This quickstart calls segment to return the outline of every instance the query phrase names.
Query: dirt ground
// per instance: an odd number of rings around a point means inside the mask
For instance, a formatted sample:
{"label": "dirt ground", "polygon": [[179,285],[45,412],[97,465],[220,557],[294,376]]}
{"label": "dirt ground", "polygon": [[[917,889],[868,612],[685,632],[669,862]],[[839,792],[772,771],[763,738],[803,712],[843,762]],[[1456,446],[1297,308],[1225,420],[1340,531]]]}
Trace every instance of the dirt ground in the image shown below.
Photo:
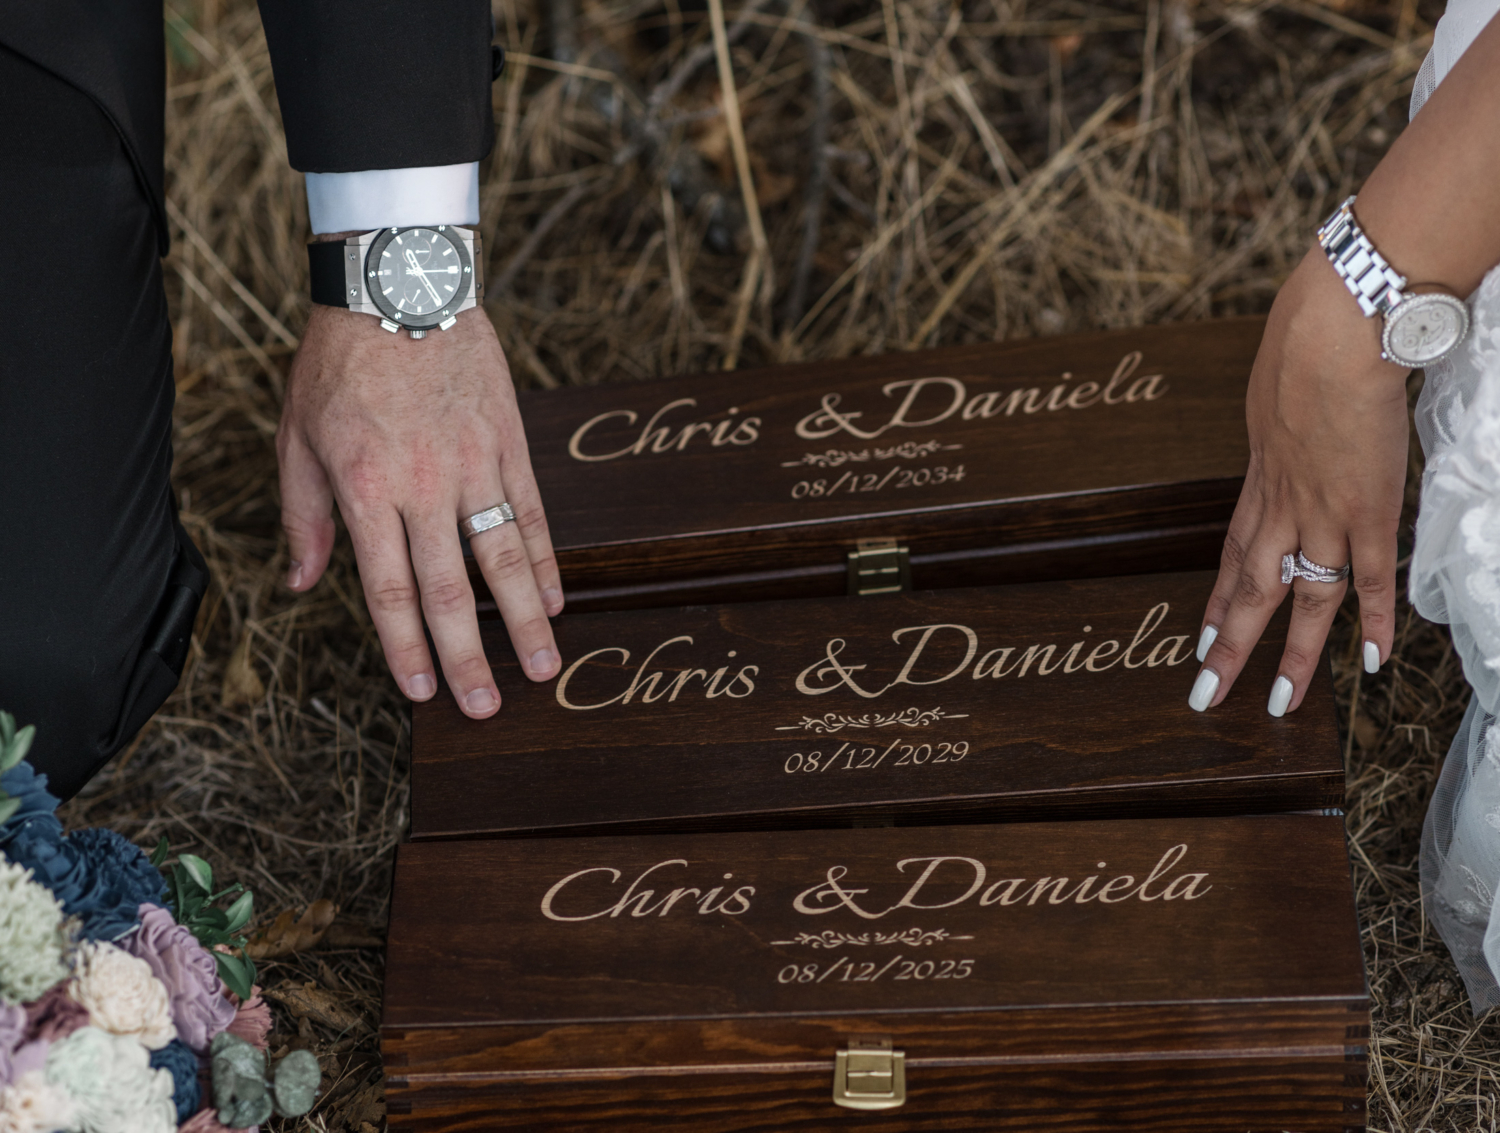
{"label": "dirt ground", "polygon": [[[748,170],[738,170],[701,1],[615,0],[547,5],[496,0],[497,35],[512,55],[495,93],[498,141],[481,174],[490,313],[523,386],[618,382],[708,369],[1263,311],[1332,205],[1360,184],[1406,121],[1406,101],[1438,11],[1431,0],[871,0],[731,0],[728,13]],[[176,478],[187,525],[214,568],[182,685],[137,741],[66,812],[72,824],[111,824],[147,846],[163,834],[256,890],[261,926],[322,899],[339,911],[320,943],[262,961],[277,1006],[275,1049],[305,1047],[319,1055],[329,1086],[308,1126],[368,1133],[385,1125],[376,1040],[389,861],[406,823],[409,713],[385,671],[346,542],[325,581],[300,598],[284,591],[273,438],[286,368],[305,318],[305,206],[299,177],[288,170],[266,47],[251,0],[169,0],[168,197],[175,238],[166,273],[176,330]],[[1448,955],[1422,919],[1415,866],[1422,813],[1468,692],[1445,633],[1404,609],[1394,657],[1377,677],[1361,675],[1352,616],[1341,617],[1331,646],[1349,759],[1348,817],[1376,1018],[1369,1127],[1390,1131],[1495,1129],[1498,1029],[1473,1021]]]}

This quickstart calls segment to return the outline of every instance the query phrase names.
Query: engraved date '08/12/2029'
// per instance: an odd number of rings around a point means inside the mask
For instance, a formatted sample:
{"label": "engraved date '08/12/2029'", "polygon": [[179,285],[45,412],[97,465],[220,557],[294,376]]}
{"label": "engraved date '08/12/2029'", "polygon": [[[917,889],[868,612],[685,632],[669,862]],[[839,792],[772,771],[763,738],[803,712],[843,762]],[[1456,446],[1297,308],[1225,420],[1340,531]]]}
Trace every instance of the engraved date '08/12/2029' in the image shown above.
{"label": "engraved date '08/12/2029'", "polygon": [[888,487],[899,489],[961,482],[966,475],[964,465],[960,464],[953,467],[939,466],[910,469],[895,466],[883,473],[861,473],[847,470],[831,481],[826,478],[798,481],[792,486],[790,494],[793,499],[822,498],[843,494],[878,492]]}
{"label": "engraved date '08/12/2029'", "polygon": [[961,762],[970,752],[968,741],[912,744],[897,739],[883,750],[874,746],[860,746],[846,742],[826,757],[821,751],[795,752],[786,759],[782,769],[788,774],[825,772],[836,767],[845,771],[873,770],[893,755],[892,767],[904,767]]}
{"label": "engraved date '08/12/2029'", "polygon": [[964,979],[972,975],[975,960],[907,960],[901,954],[882,964],[875,961],[858,962],[845,955],[825,966],[818,963],[788,964],[777,972],[777,982],[783,984],[804,984],[829,982],[873,982],[888,976],[894,980]]}

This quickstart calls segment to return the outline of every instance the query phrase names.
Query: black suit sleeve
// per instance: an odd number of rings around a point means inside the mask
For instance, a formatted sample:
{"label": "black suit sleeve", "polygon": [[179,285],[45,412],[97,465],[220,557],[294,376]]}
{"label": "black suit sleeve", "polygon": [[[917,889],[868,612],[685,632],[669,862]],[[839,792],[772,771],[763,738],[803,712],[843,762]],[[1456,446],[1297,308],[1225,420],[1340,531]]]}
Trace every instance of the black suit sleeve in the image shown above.
{"label": "black suit sleeve", "polygon": [[455,164],[481,159],[492,147],[491,51],[492,22],[488,0],[259,0],[286,132],[290,165],[303,172],[338,172]]}

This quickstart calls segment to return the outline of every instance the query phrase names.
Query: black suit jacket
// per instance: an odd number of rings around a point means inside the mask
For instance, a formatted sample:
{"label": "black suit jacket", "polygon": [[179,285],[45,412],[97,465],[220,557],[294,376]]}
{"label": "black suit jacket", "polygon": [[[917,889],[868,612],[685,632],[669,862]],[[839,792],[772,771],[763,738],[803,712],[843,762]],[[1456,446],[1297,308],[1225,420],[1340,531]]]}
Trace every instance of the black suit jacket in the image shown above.
{"label": "black suit jacket", "polygon": [[[305,172],[337,172],[464,163],[484,157],[493,143],[490,42],[493,32],[488,0],[260,0],[292,166]],[[0,0],[0,43],[90,95],[116,127],[156,213],[163,252],[168,232],[164,209],[164,30],[161,0]]]}

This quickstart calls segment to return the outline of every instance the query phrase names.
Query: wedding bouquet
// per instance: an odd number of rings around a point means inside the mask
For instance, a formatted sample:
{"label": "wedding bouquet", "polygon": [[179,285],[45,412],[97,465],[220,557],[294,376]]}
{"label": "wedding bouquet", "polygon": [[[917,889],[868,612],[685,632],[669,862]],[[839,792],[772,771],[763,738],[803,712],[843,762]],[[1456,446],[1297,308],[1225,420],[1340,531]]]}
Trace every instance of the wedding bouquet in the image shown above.
{"label": "wedding bouquet", "polygon": [[290,1052],[269,1075],[266,1050],[271,1017],[254,984],[255,970],[240,934],[253,916],[253,894],[236,885],[214,893],[212,869],[201,858],[182,853],[164,874],[169,849],[165,837],[151,856],[113,830],[87,829],[64,833],[45,779],[24,760],[35,733],[0,711],[0,1133],[168,1133],[179,1128],[196,1133],[255,1127],[274,1113],[294,1117],[310,1110],[321,1078],[317,1060],[307,1051]]}

